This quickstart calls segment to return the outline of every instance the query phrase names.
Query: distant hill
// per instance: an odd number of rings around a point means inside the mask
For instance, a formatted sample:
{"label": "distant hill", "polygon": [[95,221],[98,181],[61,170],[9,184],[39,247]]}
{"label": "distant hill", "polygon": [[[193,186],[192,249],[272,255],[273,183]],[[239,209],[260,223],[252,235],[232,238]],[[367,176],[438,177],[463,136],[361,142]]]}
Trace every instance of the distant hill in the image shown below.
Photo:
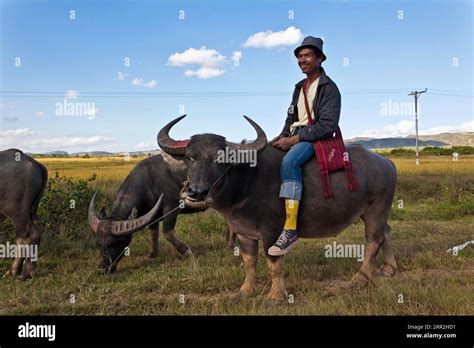
{"label": "distant hill", "polygon": [[[474,132],[462,132],[458,133],[446,133],[431,135],[419,135],[419,147],[436,146],[440,147],[445,146],[474,146]],[[414,147],[415,145],[415,135],[410,135],[406,137],[382,138],[378,138],[357,137],[350,139],[345,139],[346,143],[356,143],[370,149]]]}
{"label": "distant hill", "polygon": [[161,150],[155,149],[154,150],[138,151],[134,151],[126,153],[121,153],[119,154],[124,156],[128,154],[130,156],[135,156],[133,155],[140,156],[148,156],[148,154],[155,155],[161,152]]}
{"label": "distant hill", "polygon": [[90,152],[81,152],[73,153],[69,156],[74,157],[81,157],[87,155],[93,157],[107,157],[114,156],[115,154],[110,152],[102,151],[92,151]]}
{"label": "distant hill", "polygon": [[[414,138],[380,138],[382,139],[359,140],[354,141],[351,139],[344,141],[347,143],[352,143],[359,144],[364,147],[370,149],[395,148],[408,147],[412,147],[416,146],[416,142]],[[449,145],[443,142],[430,140],[428,141],[419,140],[419,146],[422,147],[431,146],[435,146],[439,147]]]}
{"label": "distant hill", "polygon": [[48,152],[43,155],[47,156],[69,156],[68,152],[64,151],[50,151],[52,152]]}
{"label": "distant hill", "polygon": [[[443,142],[448,144],[452,146],[474,146],[474,132],[461,132],[459,133],[444,133],[433,135],[425,135],[419,136],[419,139],[424,140],[434,140]],[[414,137],[414,134],[408,137]]]}

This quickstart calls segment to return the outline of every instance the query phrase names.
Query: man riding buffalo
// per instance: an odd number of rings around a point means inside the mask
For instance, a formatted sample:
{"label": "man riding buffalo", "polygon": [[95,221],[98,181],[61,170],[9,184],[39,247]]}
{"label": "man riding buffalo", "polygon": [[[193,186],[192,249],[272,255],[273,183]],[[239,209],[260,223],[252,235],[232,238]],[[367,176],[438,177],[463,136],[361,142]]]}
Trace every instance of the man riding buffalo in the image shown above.
{"label": "man riding buffalo", "polygon": [[297,220],[298,208],[301,200],[303,187],[302,172],[302,165],[315,155],[313,144],[315,140],[330,138],[337,131],[341,106],[341,97],[337,86],[326,74],[321,65],[326,59],[323,49],[323,40],[309,36],[303,40],[301,45],[294,50],[300,69],[308,78],[296,83],[291,104],[288,110],[288,114],[281,134],[271,141],[274,146],[287,152],[281,164],[281,186],[279,196],[285,199],[286,218],[282,233],[274,245],[269,248],[268,253],[273,256],[279,256],[288,253],[296,244],[298,240],[297,227]]}

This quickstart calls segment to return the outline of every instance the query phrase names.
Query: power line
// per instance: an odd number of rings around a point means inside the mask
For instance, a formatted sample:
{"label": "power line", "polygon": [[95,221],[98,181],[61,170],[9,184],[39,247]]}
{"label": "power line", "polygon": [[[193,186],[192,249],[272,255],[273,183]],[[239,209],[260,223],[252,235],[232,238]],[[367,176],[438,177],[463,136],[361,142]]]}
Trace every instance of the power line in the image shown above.
{"label": "power line", "polygon": [[457,94],[439,93],[431,92],[428,94],[434,95],[447,96],[458,97],[462,97],[473,98],[474,96],[474,95],[469,95]]}
{"label": "power line", "polygon": [[454,94],[467,94],[472,95],[472,90],[471,92],[455,91],[451,90],[435,89],[430,89],[430,91],[445,92],[451,93]]}
{"label": "power line", "polygon": [[426,87],[424,91],[415,91],[408,94],[410,96],[414,96],[415,100],[415,115],[416,135],[416,165],[419,165],[419,158],[418,139],[418,109],[417,107],[418,103],[418,99],[420,95],[427,92],[427,91]]}
{"label": "power line", "polygon": [[[188,98],[243,97],[260,97],[287,96],[293,92],[289,91],[241,91],[219,92],[130,92],[80,92],[80,97],[107,98],[144,98],[148,97],[159,98]],[[65,92],[51,91],[0,91],[0,96],[11,98],[33,98],[37,97],[42,98],[55,98],[60,97],[64,98]],[[390,90],[343,90],[341,93],[345,95],[365,95],[388,94],[405,94],[408,90],[398,89],[392,89]],[[469,92],[450,91],[444,90],[449,93],[429,92],[429,94],[446,96],[463,97],[473,98],[474,95]]]}
{"label": "power line", "polygon": [[[113,92],[105,91],[84,91],[80,92],[80,95],[89,94],[103,94],[107,95],[109,94],[132,95],[158,95],[181,94],[238,94],[243,93],[248,94],[271,93],[288,93],[293,91],[291,90],[275,90],[273,91],[218,91],[196,92],[178,92],[174,91],[168,92],[123,92],[117,91]],[[378,93],[407,92],[409,89],[361,89],[359,90],[345,90],[345,92]],[[0,91],[0,94],[55,94],[64,95],[66,91],[10,91]]]}

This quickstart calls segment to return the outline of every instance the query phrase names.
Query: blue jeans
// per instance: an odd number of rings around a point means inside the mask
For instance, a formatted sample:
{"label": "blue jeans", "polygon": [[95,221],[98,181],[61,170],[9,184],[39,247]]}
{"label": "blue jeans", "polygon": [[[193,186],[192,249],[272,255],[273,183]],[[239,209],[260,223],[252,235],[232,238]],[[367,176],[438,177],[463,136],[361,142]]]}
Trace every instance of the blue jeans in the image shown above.
{"label": "blue jeans", "polygon": [[301,200],[303,184],[302,173],[302,165],[313,156],[315,155],[312,142],[301,142],[292,146],[288,153],[283,158],[281,165],[281,180],[280,197],[290,199]]}

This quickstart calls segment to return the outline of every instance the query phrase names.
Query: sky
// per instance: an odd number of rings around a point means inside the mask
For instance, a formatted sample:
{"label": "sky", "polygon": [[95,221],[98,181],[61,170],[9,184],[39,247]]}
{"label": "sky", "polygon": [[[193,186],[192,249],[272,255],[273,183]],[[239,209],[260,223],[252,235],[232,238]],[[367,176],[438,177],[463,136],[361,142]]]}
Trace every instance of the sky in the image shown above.
{"label": "sky", "polygon": [[255,139],[255,132],[242,116],[247,115],[259,124],[270,139],[279,134],[284,124],[294,85],[304,77],[292,52],[308,34],[323,38],[327,60],[322,64],[328,76],[336,82],[343,96],[340,123],[344,138],[404,136],[414,134],[414,98],[408,95],[411,91],[428,89],[419,99],[419,134],[466,131],[474,131],[473,104],[473,2],[468,0],[354,1],[176,1],[124,0],[108,1],[0,0],[0,150],[15,147],[24,151],[40,153],[57,150],[72,152],[93,151],[136,151],[157,149],[156,134],[163,125],[186,112],[188,116],[172,129],[171,137],[185,139],[200,133],[216,133],[234,141]]}

